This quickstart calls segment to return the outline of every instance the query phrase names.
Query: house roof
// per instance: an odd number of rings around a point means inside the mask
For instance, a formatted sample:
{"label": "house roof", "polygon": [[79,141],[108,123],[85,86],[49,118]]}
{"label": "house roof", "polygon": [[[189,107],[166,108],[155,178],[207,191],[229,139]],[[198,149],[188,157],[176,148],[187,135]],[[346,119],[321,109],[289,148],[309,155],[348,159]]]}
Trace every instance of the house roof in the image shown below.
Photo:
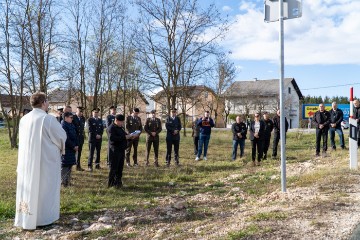
{"label": "house roof", "polygon": [[[177,87],[177,92],[181,94],[178,95],[179,97],[183,97],[184,95],[183,96],[181,93],[185,93],[187,98],[195,98],[199,96],[202,93],[206,91],[210,92],[214,94],[214,92],[211,88],[207,87],[204,85],[193,85],[191,86]],[[154,97],[154,99],[157,100],[160,98],[165,97],[166,95],[164,90],[160,90]],[[170,88],[169,91],[172,91],[173,89],[174,88]]]}
{"label": "house roof", "polygon": [[67,91],[69,90],[62,90],[58,88],[52,91],[48,94],[48,100],[51,102],[67,102],[69,92]]}
{"label": "house roof", "polygon": [[[251,95],[263,96],[272,97],[279,95],[279,79],[271,79],[269,80],[263,80],[241,81],[236,81],[225,91],[225,95],[232,97],[245,97]],[[295,90],[299,97],[299,99],[303,99],[303,96],[294,78],[284,78],[284,87],[286,87],[291,84],[292,84]]]}
{"label": "house roof", "polygon": [[[11,108],[11,106],[12,100],[10,95],[4,94],[0,94],[0,101],[1,105],[5,108]],[[22,99],[22,108],[32,109],[31,105],[30,104],[30,97],[28,96],[23,96]],[[16,95],[17,96],[13,96],[17,99],[20,97]],[[22,109],[21,110],[22,112]]]}

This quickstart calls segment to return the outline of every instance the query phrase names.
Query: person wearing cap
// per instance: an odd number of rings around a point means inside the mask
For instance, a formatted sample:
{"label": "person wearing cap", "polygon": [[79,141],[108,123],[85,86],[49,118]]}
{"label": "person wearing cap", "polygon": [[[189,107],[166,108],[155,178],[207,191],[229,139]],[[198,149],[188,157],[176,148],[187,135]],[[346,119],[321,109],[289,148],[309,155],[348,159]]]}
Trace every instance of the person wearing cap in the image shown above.
{"label": "person wearing cap", "polygon": [[207,155],[208,145],[210,140],[211,132],[211,128],[215,126],[213,119],[210,116],[210,115],[209,111],[205,111],[204,116],[205,117],[200,118],[197,124],[200,128],[199,144],[197,156],[195,159],[195,161],[199,161],[202,153],[202,149],[204,145],[204,147],[203,160],[207,160]]}
{"label": "person wearing cap", "polygon": [[76,154],[76,170],[79,171],[84,171],[84,170],[81,166],[81,156],[83,144],[84,144],[85,134],[84,130],[85,126],[86,119],[85,118],[83,115],[83,107],[79,106],[80,107],[77,107],[76,113],[73,117],[73,121],[72,122],[75,127],[76,132],[78,137],[79,145],[78,150]]}
{"label": "person wearing cap", "polygon": [[[260,118],[260,113],[255,113],[254,116],[254,121],[251,122],[249,131],[250,135],[250,139],[252,144],[252,161],[254,167],[255,165],[260,166],[260,163],[263,156],[263,147],[264,141],[265,127],[265,123]],[[256,151],[257,153],[257,160],[256,157]]]}
{"label": "person wearing cap", "polygon": [[76,153],[78,150],[79,146],[78,135],[76,131],[74,124],[72,124],[73,118],[73,114],[70,112],[65,112],[63,115],[64,119],[62,123],[62,126],[66,133],[67,137],[65,144],[65,154],[62,156],[61,171],[62,186],[66,187],[70,185],[71,171],[72,166],[76,164]]}
{"label": "person wearing cap", "polygon": [[265,124],[264,136],[263,153],[263,160],[266,160],[267,158],[267,154],[270,144],[271,137],[271,133],[273,130],[274,126],[273,121],[269,118],[269,114],[268,112],[264,112],[263,115],[263,120]]}
{"label": "person wearing cap", "polygon": [[139,134],[127,134],[124,128],[124,122],[125,118],[122,114],[117,114],[114,119],[114,121],[106,130],[108,134],[109,138],[109,142],[108,146],[109,150],[109,156],[110,168],[108,180],[108,187],[122,188],[122,176],[125,157],[125,150],[127,147],[127,140],[132,140],[130,139],[138,138]]}
{"label": "person wearing cap", "polygon": [[160,119],[156,117],[156,111],[152,109],[151,113],[151,117],[147,118],[146,122],[144,126],[144,129],[147,134],[146,139],[146,164],[148,167],[149,163],[149,156],[151,148],[151,145],[153,145],[155,158],[154,159],[154,165],[159,168],[158,159],[159,139],[159,134],[162,130],[161,121]]}
{"label": "person wearing cap", "polygon": [[174,152],[175,164],[179,166],[179,153],[180,135],[179,133],[181,129],[182,128],[180,119],[177,115],[177,111],[176,107],[171,109],[171,114],[166,119],[166,124],[165,124],[167,132],[166,139],[167,152],[166,153],[166,166],[170,166],[171,156],[172,150],[172,146],[174,146]]}
{"label": "person wearing cap", "polygon": [[[141,118],[138,116],[140,111],[139,108],[134,108],[132,114],[126,118],[126,129],[128,133],[132,133],[138,130],[141,133],[143,129],[141,121]],[[132,147],[133,147],[133,152],[132,159],[133,157],[134,166],[138,166],[137,155],[137,150],[139,141],[139,137],[140,135],[139,133],[138,137],[131,139],[128,140],[128,143],[126,151],[126,163],[128,167],[131,167],[130,159],[130,155]]]}
{"label": "person wearing cap", "polygon": [[[277,110],[277,112],[276,117],[275,115],[273,119],[274,129],[273,145],[272,150],[272,157],[274,160],[277,156],[277,152],[278,144],[279,143],[281,134],[280,133],[280,110]],[[288,124],[287,118],[285,116],[285,135],[288,130],[289,125]]]}
{"label": "person wearing cap", "polygon": [[100,170],[100,156],[102,140],[102,137],[104,129],[103,123],[101,118],[99,118],[99,113],[100,109],[95,107],[92,111],[92,118],[91,116],[88,120],[89,138],[89,152],[90,150],[88,161],[88,170],[91,171],[93,170],[93,160],[95,149],[96,151],[95,168]]}
{"label": "person wearing cap", "polygon": [[58,108],[56,114],[56,118],[59,123],[61,123],[63,119],[63,115],[64,111],[62,110],[65,108]]}
{"label": "person wearing cap", "polygon": [[110,126],[113,122],[115,118],[116,114],[116,110],[115,106],[111,106],[109,109],[110,113],[111,114],[107,115],[106,120],[106,127]]}

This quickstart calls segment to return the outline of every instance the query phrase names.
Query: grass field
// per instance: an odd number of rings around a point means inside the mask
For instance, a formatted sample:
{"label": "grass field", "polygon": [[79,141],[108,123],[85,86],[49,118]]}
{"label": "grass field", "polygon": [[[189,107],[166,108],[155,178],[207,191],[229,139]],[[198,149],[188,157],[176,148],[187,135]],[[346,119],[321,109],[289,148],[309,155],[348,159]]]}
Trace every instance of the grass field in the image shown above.
{"label": "grass field", "polygon": [[[243,164],[250,161],[251,150],[249,140],[247,140],[244,160],[231,161],[232,145],[232,136],[230,131],[222,130],[215,130],[212,135],[210,141],[207,161],[194,162],[192,138],[182,136],[180,146],[180,167],[175,167],[173,161],[170,168],[165,167],[165,133],[161,134],[160,141],[159,162],[162,167],[156,168],[152,165],[146,167],[144,162],[145,150],[145,135],[141,135],[138,152],[139,167],[124,167],[123,189],[119,190],[107,188],[108,169],[106,167],[106,150],[107,142],[105,138],[102,145],[101,160],[101,169],[91,173],[86,171],[82,172],[73,171],[72,186],[68,188],[61,188],[61,218],[68,216],[76,215],[80,221],[87,222],[100,212],[110,209],[114,211],[143,211],[157,208],[161,203],[157,200],[169,196],[194,196],[200,193],[206,194],[210,193],[215,196],[221,196],[227,193],[225,179],[234,174],[238,176],[231,184],[232,188],[242,189],[249,196],[256,198],[280,189],[280,175],[279,160],[265,160],[261,167],[253,167],[249,164]],[[0,129],[0,228],[9,229],[13,223],[15,207],[17,149],[10,149],[5,129]],[[287,165],[304,162],[314,158],[315,135],[298,132],[287,133]],[[325,170],[305,177],[291,176],[287,179],[288,187],[299,186],[309,186],[338,170]],[[185,221],[198,221],[202,219],[215,217],[209,206],[194,205],[187,208]],[[240,239],[247,236],[251,236],[265,230],[260,230],[254,225],[237,232],[228,232],[227,239]],[[287,215],[280,213],[253,215],[248,221],[256,222],[260,219],[286,219]],[[82,158],[82,165],[85,169],[87,165],[88,146],[85,142]],[[13,231],[9,233],[0,232],[0,238],[10,238],[20,232]],[[233,200],[239,205],[249,200],[246,198],[238,197]],[[343,151],[335,152],[335,157],[342,158],[346,157],[347,153]],[[114,232],[110,230],[99,234],[110,238]],[[135,232],[133,236],[123,236],[123,239],[132,238],[137,238]],[[225,211],[232,206],[224,206],[221,211]],[[186,239],[185,233],[178,239]],[[149,160],[153,161],[153,151]]]}

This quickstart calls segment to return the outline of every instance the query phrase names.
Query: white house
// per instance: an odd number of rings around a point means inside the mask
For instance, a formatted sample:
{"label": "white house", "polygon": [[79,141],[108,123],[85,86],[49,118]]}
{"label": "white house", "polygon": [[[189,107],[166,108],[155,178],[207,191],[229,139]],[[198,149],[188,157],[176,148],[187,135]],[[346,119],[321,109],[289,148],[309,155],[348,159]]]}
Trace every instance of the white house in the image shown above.
{"label": "white house", "polygon": [[[230,114],[252,115],[256,112],[262,112],[266,111],[274,115],[279,107],[279,79],[261,80],[256,79],[251,81],[236,81],[225,91],[224,95],[226,99],[225,104],[227,109],[229,109]],[[285,115],[288,120],[290,128],[299,128],[299,123],[300,112],[299,109],[300,101],[303,97],[303,96],[294,78],[284,78],[284,99]]]}

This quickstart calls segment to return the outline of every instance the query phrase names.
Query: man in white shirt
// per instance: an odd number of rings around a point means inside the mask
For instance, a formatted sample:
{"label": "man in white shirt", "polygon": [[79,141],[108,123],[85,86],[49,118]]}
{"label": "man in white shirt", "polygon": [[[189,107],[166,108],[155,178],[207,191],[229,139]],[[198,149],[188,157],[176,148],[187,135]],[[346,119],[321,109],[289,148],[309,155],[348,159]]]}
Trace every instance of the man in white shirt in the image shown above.
{"label": "man in white shirt", "polygon": [[16,206],[15,225],[24,229],[34,229],[38,226],[48,225],[59,219],[60,212],[61,154],[65,154],[65,148],[66,134],[60,124],[55,117],[46,113],[49,105],[45,93],[37,92],[31,96],[30,103],[34,109],[23,117],[20,122],[19,131],[19,144],[17,174]]}

